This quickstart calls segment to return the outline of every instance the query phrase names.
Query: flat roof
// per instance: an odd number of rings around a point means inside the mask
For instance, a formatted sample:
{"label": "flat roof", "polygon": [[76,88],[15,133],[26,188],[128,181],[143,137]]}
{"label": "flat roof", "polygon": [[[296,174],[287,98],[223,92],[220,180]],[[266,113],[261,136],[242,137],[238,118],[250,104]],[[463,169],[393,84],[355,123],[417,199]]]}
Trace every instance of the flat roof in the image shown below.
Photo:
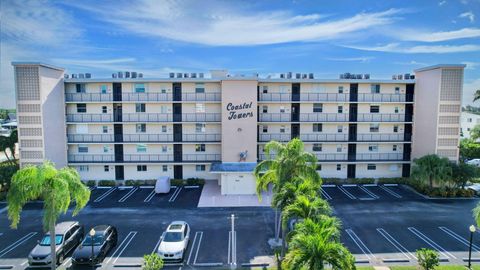
{"label": "flat roof", "polygon": [[436,64],[438,65],[434,65],[421,68],[414,70],[414,72],[420,72],[425,71],[442,68],[464,68],[467,66],[464,64]]}
{"label": "flat roof", "polygon": [[48,64],[40,62],[22,61],[16,61],[11,63],[14,66],[42,66],[48,68],[54,69],[56,70],[63,71],[66,69],[58,67]]}
{"label": "flat roof", "polygon": [[128,82],[137,83],[160,82],[172,83],[175,82],[214,82],[242,80],[252,80],[257,81],[260,83],[342,83],[349,84],[347,83],[370,84],[411,84],[415,83],[415,80],[391,80],[383,79],[385,80],[371,79],[270,79],[256,78],[230,77],[224,78],[134,78],[136,79],[128,78],[83,78],[65,79],[65,83],[107,83],[120,82],[124,83]]}

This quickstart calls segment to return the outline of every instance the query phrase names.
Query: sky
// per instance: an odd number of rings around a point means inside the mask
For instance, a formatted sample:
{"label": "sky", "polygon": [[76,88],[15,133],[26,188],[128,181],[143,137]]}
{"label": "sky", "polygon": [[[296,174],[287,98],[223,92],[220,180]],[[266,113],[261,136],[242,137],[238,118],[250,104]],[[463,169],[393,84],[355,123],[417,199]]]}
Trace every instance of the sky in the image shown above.
{"label": "sky", "polygon": [[177,0],[118,0],[112,1],[86,0],[78,1],[0,0],[0,108],[15,108],[14,79],[12,61],[38,61],[65,68],[67,73],[92,73],[94,77],[110,77],[112,72],[125,71],[143,72],[145,77],[165,77],[170,72],[207,72],[212,69],[225,69],[234,74],[247,74],[258,73],[262,76],[287,72],[315,73],[317,78],[338,78],[339,73],[370,73],[373,79],[391,78],[392,74],[413,73],[414,69],[430,65],[447,63],[466,64],[464,86],[463,105],[470,104],[474,90],[480,89],[480,0],[400,0],[376,1],[341,0],[331,1],[297,0],[291,1],[269,0],[255,1]]}

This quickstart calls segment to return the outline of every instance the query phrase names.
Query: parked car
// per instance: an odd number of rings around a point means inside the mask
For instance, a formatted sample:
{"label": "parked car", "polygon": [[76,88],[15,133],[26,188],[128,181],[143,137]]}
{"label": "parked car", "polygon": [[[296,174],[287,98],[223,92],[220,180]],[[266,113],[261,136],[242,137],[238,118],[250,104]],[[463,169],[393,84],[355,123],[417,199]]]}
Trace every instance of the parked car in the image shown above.
{"label": "parked car", "polygon": [[[78,222],[72,221],[67,222],[61,222],[55,226],[55,234],[56,253],[57,259],[56,264],[62,264],[66,254],[75,249],[81,242],[84,236],[84,228]],[[51,265],[52,259],[50,252],[50,235],[48,232],[29,254],[28,261],[30,267],[47,267]]]}
{"label": "parked car", "polygon": [[480,165],[480,159],[474,159],[466,161],[466,164],[473,165],[477,166],[478,168]]}
{"label": "parked car", "polygon": [[[84,240],[77,248],[74,252],[72,256],[72,264],[96,264],[102,262],[111,249],[117,245],[118,235],[117,230],[114,226],[108,225],[99,225],[94,227],[95,235],[92,237],[87,233]],[[92,245],[93,247],[93,258],[92,255]]]}
{"label": "parked car", "polygon": [[162,259],[166,261],[182,261],[184,257],[188,244],[190,236],[190,228],[188,224],[184,221],[173,221],[167,228],[165,232],[161,235],[161,241],[159,246],[157,252]]}
{"label": "parked car", "polygon": [[465,189],[470,189],[474,191],[476,196],[480,195],[480,184],[471,184],[473,185],[466,186]]}

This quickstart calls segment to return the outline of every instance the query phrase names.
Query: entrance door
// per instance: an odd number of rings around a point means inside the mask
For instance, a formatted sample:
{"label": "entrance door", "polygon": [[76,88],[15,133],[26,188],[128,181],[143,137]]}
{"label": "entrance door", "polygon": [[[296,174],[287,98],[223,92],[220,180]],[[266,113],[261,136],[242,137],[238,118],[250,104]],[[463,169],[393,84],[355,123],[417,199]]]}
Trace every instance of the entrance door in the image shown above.
{"label": "entrance door", "polygon": [[407,143],[405,145],[404,143],[403,152],[403,160],[406,161],[410,161],[411,153],[411,144]]}
{"label": "entrance door", "polygon": [[414,89],[415,85],[413,84],[407,84],[406,87],[406,101],[409,102],[413,102],[414,98]]}
{"label": "entrance door", "polygon": [[351,161],[355,161],[356,159],[356,144],[348,144],[348,160]]}
{"label": "entrance door", "polygon": [[173,126],[174,138],[174,142],[182,142],[182,124],[174,124]]}
{"label": "entrance door", "polygon": [[122,104],[113,104],[113,110],[114,118],[114,122],[121,122],[123,121],[122,112]]}
{"label": "entrance door", "polygon": [[358,84],[350,84],[350,101],[353,102],[357,102],[358,100]]}
{"label": "entrance door", "polygon": [[347,178],[355,178],[356,170],[356,165],[354,164],[348,164],[347,169]]}
{"label": "entrance door", "polygon": [[181,122],[182,120],[182,104],[176,103],[174,103],[173,106],[173,122]]}
{"label": "entrance door", "polygon": [[123,156],[123,144],[115,144],[114,147],[115,162],[122,162],[124,161]]}
{"label": "entrance door", "polygon": [[293,122],[297,122],[299,121],[300,109],[300,104],[298,103],[293,103],[291,106],[291,121]]}
{"label": "entrance door", "polygon": [[183,156],[182,151],[183,153],[182,149],[182,145],[180,144],[174,144],[174,161],[177,162],[182,162],[183,159],[182,154]]}
{"label": "entrance door", "polygon": [[121,83],[113,83],[113,101],[122,101],[122,87]]}
{"label": "entrance door", "polygon": [[354,122],[358,121],[357,120],[358,110],[358,104],[350,104],[349,107],[349,121]]}
{"label": "entrance door", "polygon": [[413,118],[413,104],[406,104],[405,107],[405,121],[407,122],[411,122]]}
{"label": "entrance door", "polygon": [[115,179],[118,180],[124,180],[124,166],[120,165],[116,165],[115,168]]}
{"label": "entrance door", "polygon": [[174,179],[183,179],[183,170],[182,165],[174,165]]}
{"label": "entrance door", "polygon": [[349,124],[349,133],[348,137],[349,136],[348,140],[352,142],[355,142],[357,139],[357,124]]}
{"label": "entrance door", "polygon": [[402,177],[410,177],[410,164],[403,164],[402,169]]}
{"label": "entrance door", "polygon": [[300,135],[300,125],[298,124],[291,124],[291,139],[296,138],[298,138]]}
{"label": "entrance door", "polygon": [[292,86],[292,101],[300,101],[300,83],[293,83]]}
{"label": "entrance door", "polygon": [[117,142],[123,142],[123,125],[121,124],[114,124],[114,141]]}
{"label": "entrance door", "polygon": [[182,87],[181,83],[173,83],[173,101],[181,101],[182,99]]}
{"label": "entrance door", "polygon": [[412,124],[405,124],[404,133],[404,141],[409,141],[407,142],[411,141],[412,133]]}

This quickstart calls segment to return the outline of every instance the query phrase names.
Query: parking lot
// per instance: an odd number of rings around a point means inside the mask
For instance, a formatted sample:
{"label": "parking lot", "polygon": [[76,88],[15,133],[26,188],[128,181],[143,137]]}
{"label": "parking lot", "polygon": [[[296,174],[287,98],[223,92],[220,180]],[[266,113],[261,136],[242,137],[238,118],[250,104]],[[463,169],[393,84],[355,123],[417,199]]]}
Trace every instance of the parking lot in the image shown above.
{"label": "parking lot", "polygon": [[[118,244],[98,268],[104,269],[125,268],[139,268],[144,254],[152,253],[158,247],[160,236],[172,220],[185,220],[191,225],[190,243],[183,262],[167,265],[169,269],[190,268],[206,268],[227,267],[234,262],[239,266],[268,264],[272,262],[272,252],[267,243],[268,239],[274,237],[274,212],[269,208],[195,208],[202,188],[174,188],[166,195],[152,195],[153,188],[97,188],[93,190],[91,199],[87,207],[75,218],[62,217],[62,220],[79,220],[87,229],[95,225],[110,223],[118,228],[119,234]],[[470,211],[476,203],[476,199],[462,199],[429,200],[402,186],[394,185],[344,185],[340,186],[324,186],[322,194],[332,205],[335,213],[342,221],[343,227],[341,240],[355,256],[359,265],[373,265],[412,264],[416,261],[415,250],[424,247],[435,249],[440,252],[442,263],[462,264],[467,257],[469,233],[468,227],[473,221]],[[44,234],[41,230],[41,203],[29,205],[23,215],[18,230],[9,229],[5,212],[0,218],[0,268],[26,269],[27,264],[26,256]],[[475,234],[472,258],[480,264],[480,234]],[[231,232],[231,213],[236,215],[234,233]],[[68,258],[63,266],[67,267],[72,264]]]}

